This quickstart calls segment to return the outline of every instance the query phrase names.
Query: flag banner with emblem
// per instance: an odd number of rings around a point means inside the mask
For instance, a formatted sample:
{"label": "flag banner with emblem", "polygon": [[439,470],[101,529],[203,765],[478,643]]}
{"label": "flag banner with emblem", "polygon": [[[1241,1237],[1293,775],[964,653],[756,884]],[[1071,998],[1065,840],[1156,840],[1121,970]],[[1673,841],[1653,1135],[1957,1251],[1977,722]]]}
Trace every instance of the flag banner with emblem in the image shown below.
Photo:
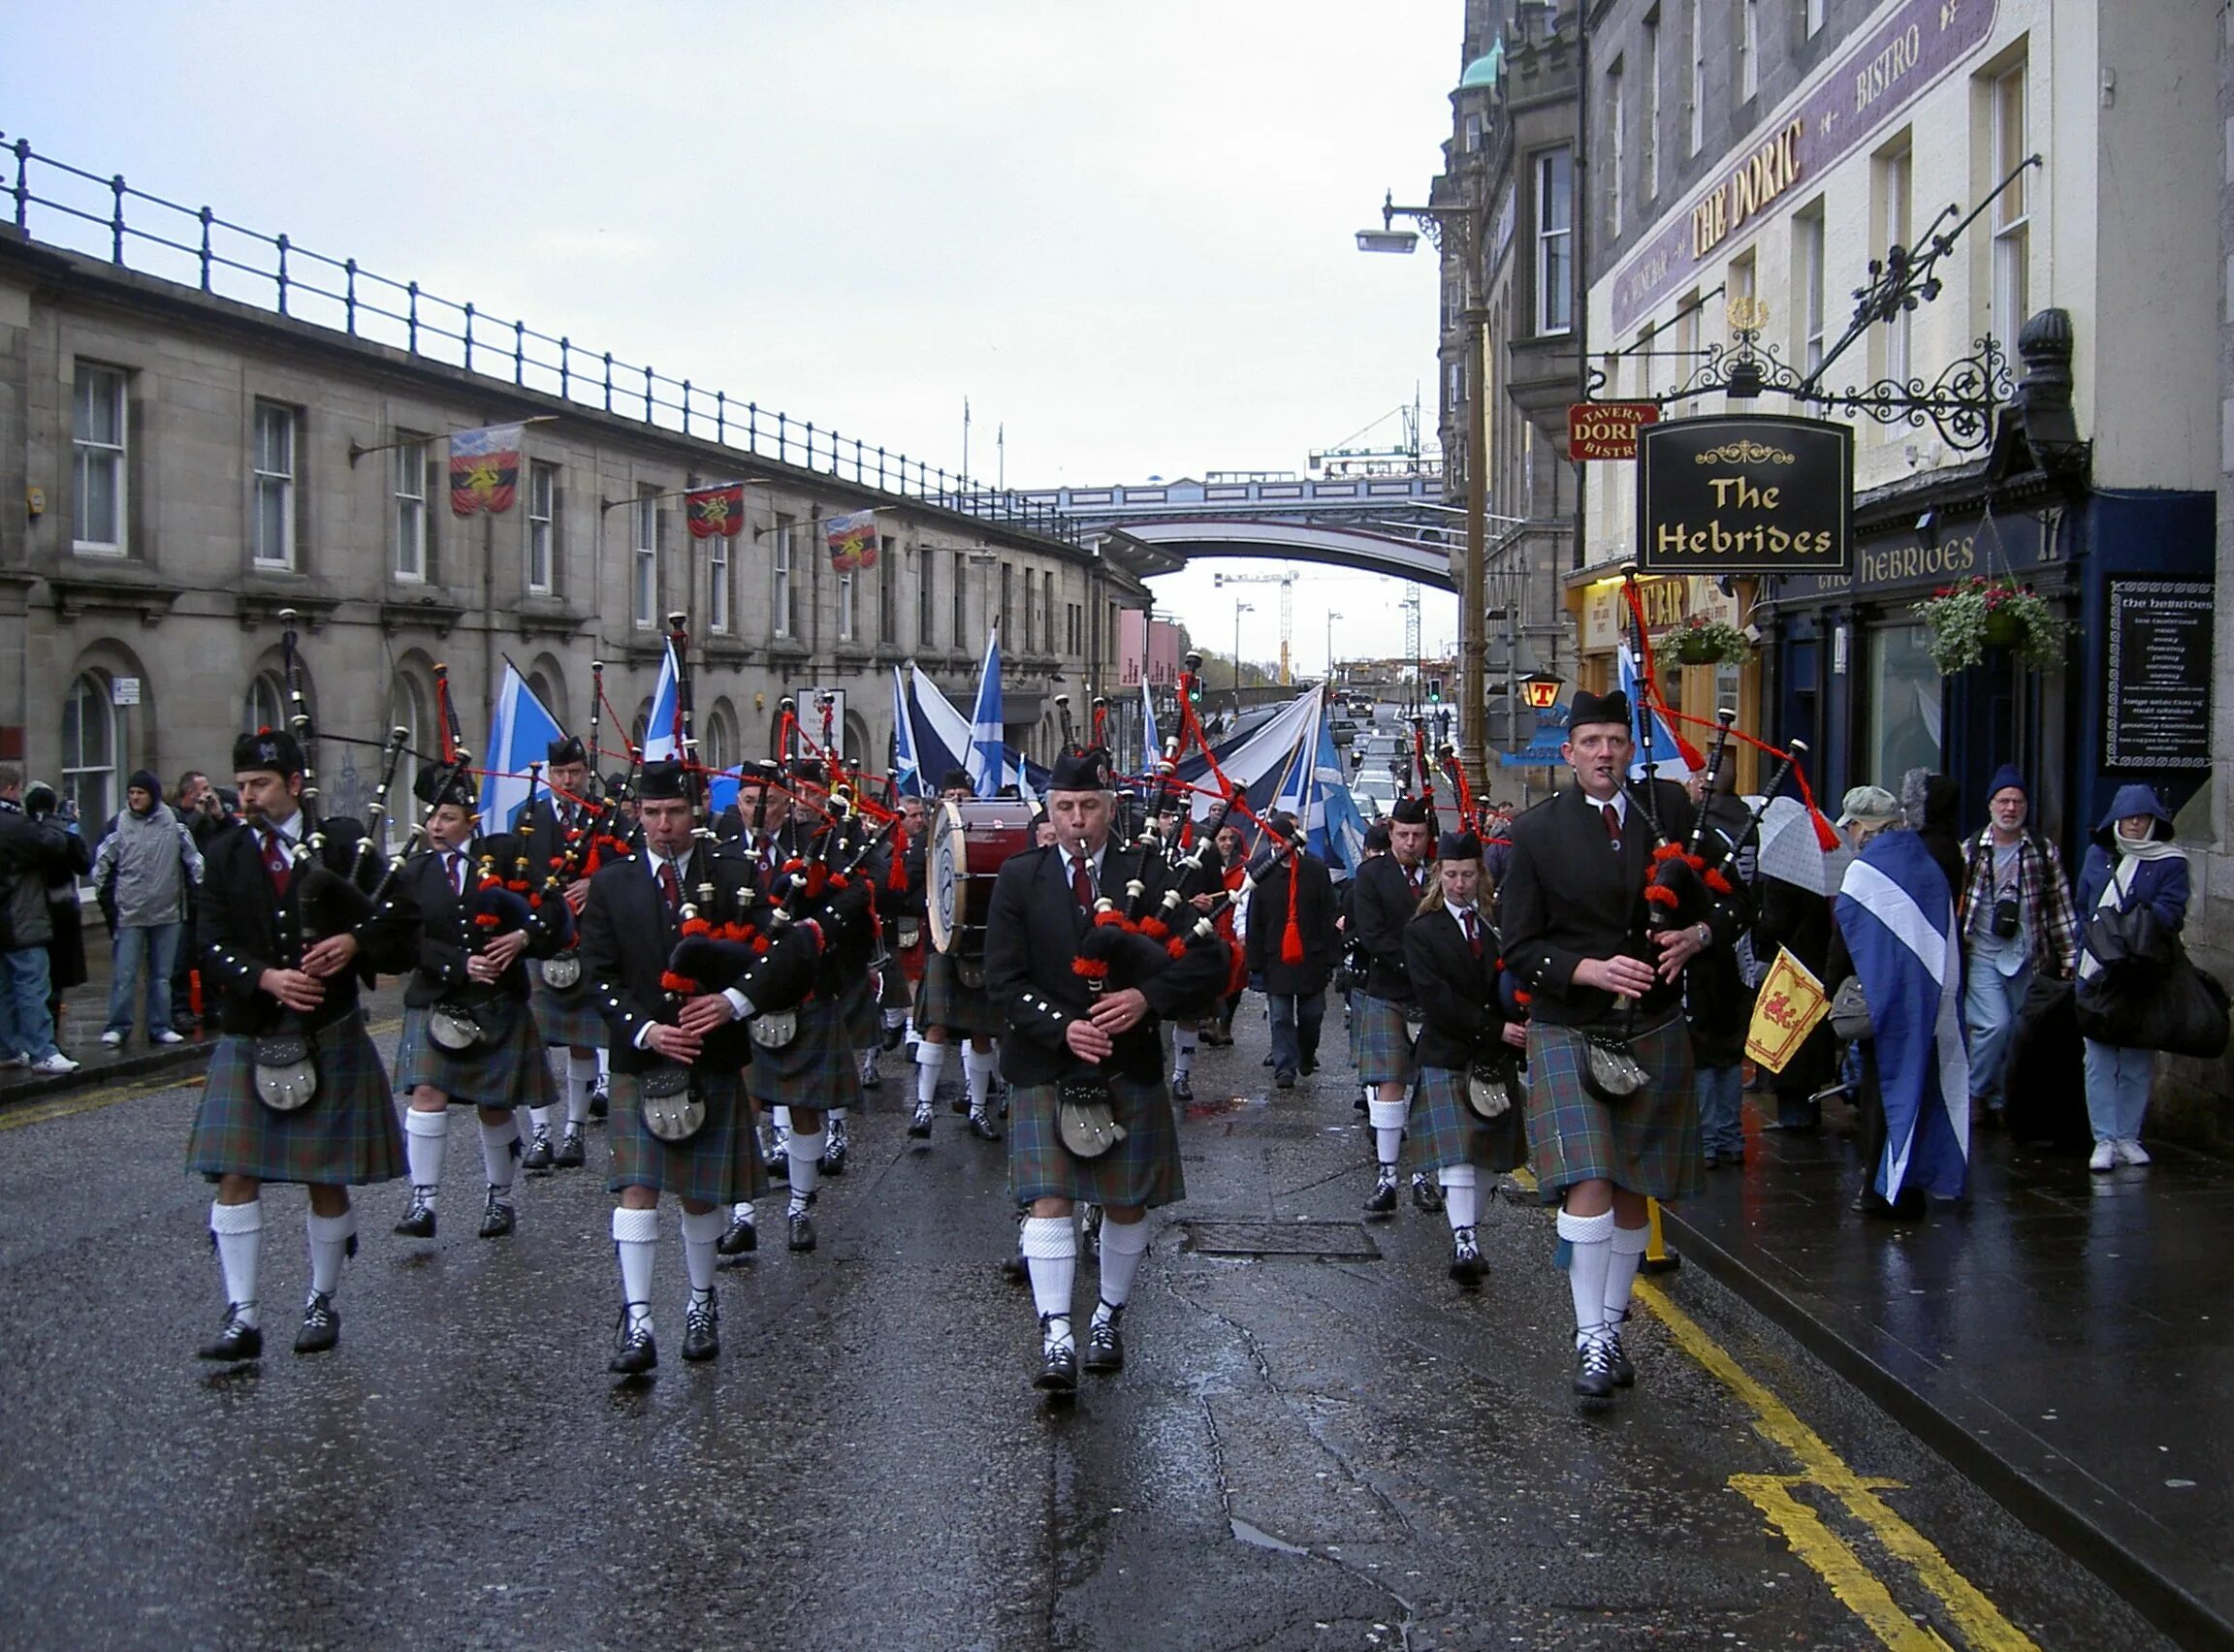
{"label": "flag banner with emblem", "polygon": [[865,510],[829,520],[825,524],[827,545],[833,567],[841,573],[876,566],[878,543],[875,510]]}
{"label": "flag banner with emblem", "polygon": [[452,510],[457,517],[468,517],[480,511],[502,515],[514,504],[520,473],[523,425],[515,423],[454,432],[449,437],[449,471]]}
{"label": "flag banner with emblem", "polygon": [[716,536],[736,537],[744,525],[744,483],[687,491],[685,494],[687,526],[691,538],[704,539]]}
{"label": "flag banner with emblem", "polygon": [[1745,1056],[1774,1073],[1783,1071],[1808,1036],[1828,1013],[1829,1001],[1820,979],[1787,949],[1780,947],[1776,959],[1760,987],[1745,1047]]}

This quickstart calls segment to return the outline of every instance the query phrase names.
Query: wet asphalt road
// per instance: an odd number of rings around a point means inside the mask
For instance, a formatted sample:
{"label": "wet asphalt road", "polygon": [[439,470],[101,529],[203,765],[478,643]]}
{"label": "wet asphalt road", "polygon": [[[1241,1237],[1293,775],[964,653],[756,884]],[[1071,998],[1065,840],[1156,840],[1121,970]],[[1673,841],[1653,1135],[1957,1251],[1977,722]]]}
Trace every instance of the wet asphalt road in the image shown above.
{"label": "wet asphalt road", "polygon": [[[191,1357],[222,1311],[201,1184],[179,1170],[195,1092],[165,1089],[15,1127],[0,1114],[1,1645],[74,1646],[1268,1647],[1931,1646],[2142,1648],[2164,1643],[2123,1605],[1736,1300],[1693,1271],[1659,1282],[1696,1335],[1689,1350],[1651,1318],[1633,1333],[1640,1387],[1604,1415],[1580,1415],[1567,1396],[1570,1308],[1540,1208],[1498,1200],[1481,1228],[1492,1277],[1471,1297],[1447,1282],[1445,1223],[1405,1210],[1370,1230],[1378,1259],[1234,1258],[1194,1252],[1187,1221],[1353,1223],[1369,1181],[1333,1014],[1330,1069],[1270,1104],[1261,1026],[1201,1060],[1183,1137],[1190,1200],[1157,1215],[1157,1239],[1128,1318],[1130,1367],[1055,1410],[1028,1387],[1037,1336],[1028,1295],[998,1273],[1012,1244],[1000,1149],[970,1140],[943,1107],[929,1149],[907,1139],[894,1057],[882,1099],[854,1116],[854,1164],[820,1200],[821,1250],[796,1258],[777,1246],[722,1270],[723,1354],[709,1367],[680,1361],[684,1263],[669,1203],[655,1288],[664,1363],[651,1382],[618,1386],[604,1370],[617,1300],[598,1133],[590,1169],[528,1180],[512,1240],[476,1239],[482,1174],[469,1112],[454,1110],[438,1240],[394,1239],[401,1184],[362,1192],[364,1250],[343,1276],[341,1347],[314,1359],[286,1351],[307,1276],[300,1189],[269,1191],[263,1288],[268,1356],[228,1374]],[[1851,1477],[1867,1477],[1888,1519],[1854,1517]]]}

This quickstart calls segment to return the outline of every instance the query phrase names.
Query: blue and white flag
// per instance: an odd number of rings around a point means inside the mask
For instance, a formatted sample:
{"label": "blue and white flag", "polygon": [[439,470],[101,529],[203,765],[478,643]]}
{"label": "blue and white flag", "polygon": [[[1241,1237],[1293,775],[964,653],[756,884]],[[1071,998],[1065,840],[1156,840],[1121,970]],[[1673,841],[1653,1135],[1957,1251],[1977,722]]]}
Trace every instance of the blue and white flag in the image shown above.
{"label": "blue and white flag", "polygon": [[671,641],[665,648],[645,728],[642,754],[645,763],[673,760],[681,755],[678,688],[678,664]]}
{"label": "blue and white flag", "polygon": [[[917,762],[927,793],[936,789],[936,782],[956,767],[967,769],[972,747],[973,727],[962,712],[917,668],[911,668],[908,698]],[[1017,786],[1021,795],[1036,796],[1044,791],[1050,771],[1026,759],[1012,747],[1004,747],[1001,784]]]}
{"label": "blue and white flag", "polygon": [[1966,1188],[1969,1117],[1968,1069],[1960,1017],[1961,939],[1948,882],[1919,834],[1894,831],[1874,839],[1846,870],[1835,905],[1836,920],[1867,1000],[1887,1139],[1881,1160],[1869,1168],[1870,1188],[1889,1202],[1911,1187],[1944,1197],[1960,1197]]}
{"label": "blue and white flag", "polygon": [[1142,683],[1142,737],[1143,748],[1142,775],[1153,777],[1164,753],[1155,716],[1149,683],[1144,678]]}
{"label": "blue and white flag", "polygon": [[894,746],[893,776],[898,795],[920,797],[927,795],[917,755],[916,738],[908,696],[899,669],[896,665],[893,669],[893,693]]}
{"label": "blue and white flag", "polygon": [[[1270,808],[1284,778],[1289,775],[1320,707],[1320,694],[1316,689],[1302,694],[1257,727],[1213,747],[1220,773],[1246,795],[1251,810],[1261,812]],[[1197,819],[1207,818],[1217,807],[1217,779],[1204,753],[1195,750],[1177,764],[1177,779],[1198,788],[1193,793],[1192,812]]]}
{"label": "blue and white flag", "polygon": [[507,659],[495,708],[490,735],[485,749],[489,773],[482,794],[481,816],[485,833],[513,830],[519,813],[530,797],[529,766],[546,763],[550,745],[563,736],[564,730],[525,681],[514,664]]}
{"label": "blue and white flag", "polygon": [[1629,769],[1632,780],[1644,778],[1644,717],[1651,715],[1651,747],[1654,777],[1658,778],[1681,782],[1690,778],[1694,772],[1685,758],[1683,748],[1668,721],[1656,709],[1647,714],[1635,656],[1625,641],[1618,649],[1618,685],[1631,705],[1631,733],[1639,750]]}
{"label": "blue and white flag", "polygon": [[997,625],[989,633],[987,650],[983,659],[970,736],[970,748],[964,765],[971,777],[977,798],[996,797],[1004,782],[1006,759],[998,633]]}
{"label": "blue and white flag", "polygon": [[1333,740],[1329,718],[1320,716],[1306,810],[1298,816],[1308,829],[1308,844],[1337,877],[1355,873],[1362,861],[1365,823],[1349,787],[1342,754]]}

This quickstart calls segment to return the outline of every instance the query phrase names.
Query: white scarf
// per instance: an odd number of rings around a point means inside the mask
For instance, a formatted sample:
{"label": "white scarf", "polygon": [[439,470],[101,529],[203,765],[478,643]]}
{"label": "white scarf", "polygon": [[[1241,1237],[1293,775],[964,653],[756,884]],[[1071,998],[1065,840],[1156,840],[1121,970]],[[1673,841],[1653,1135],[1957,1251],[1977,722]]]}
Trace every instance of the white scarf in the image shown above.
{"label": "white scarf", "polygon": [[[2152,839],[2140,840],[2127,839],[2113,827],[2111,837],[2119,857],[2113,875],[2107,880],[2093,910],[2098,913],[2107,910],[2122,911],[2141,862],[2184,856],[2174,843]],[[2078,976],[2082,980],[2090,979],[2100,970],[2101,965],[2085,945],[2085,931],[2082,925]]]}

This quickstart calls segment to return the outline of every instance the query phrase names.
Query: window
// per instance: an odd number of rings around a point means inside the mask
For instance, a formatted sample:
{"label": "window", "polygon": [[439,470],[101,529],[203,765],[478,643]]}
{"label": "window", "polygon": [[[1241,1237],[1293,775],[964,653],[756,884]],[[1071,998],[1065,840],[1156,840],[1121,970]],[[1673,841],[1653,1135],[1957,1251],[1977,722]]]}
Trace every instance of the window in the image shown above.
{"label": "window", "polygon": [[[2028,312],[2028,238],[2029,173],[2019,176],[1994,203],[1990,328],[2005,344],[2014,340]],[[1991,91],[1993,175],[1988,187],[2010,175],[2027,156],[2026,65],[2022,62],[1992,80]]]}
{"label": "window", "polygon": [[532,461],[529,466],[527,518],[527,589],[531,593],[548,595],[553,589],[558,496],[558,465]]}
{"label": "window", "polygon": [[631,620],[636,628],[651,628],[655,624],[657,604],[657,539],[658,516],[655,489],[642,484],[632,509],[631,595]]}
{"label": "window", "polygon": [[898,574],[893,537],[886,535],[879,539],[878,634],[881,644],[896,646],[898,641]]}
{"label": "window", "polygon": [[287,726],[284,683],[276,671],[267,670],[257,674],[249,686],[244,705],[242,733],[254,733],[265,728],[277,729]]}
{"label": "window", "polygon": [[1660,60],[1660,16],[1656,9],[1645,16],[1644,26],[1644,76],[1642,123],[1643,158],[1643,197],[1648,201],[1656,198],[1659,190]]}
{"label": "window", "polygon": [[1697,364],[1701,349],[1701,301],[1697,291],[1684,295],[1673,325],[1675,337],[1673,347],[1676,353],[1674,375],[1678,382],[1690,375]]}
{"label": "window", "polygon": [[1702,0],[1690,0],[1688,36],[1690,54],[1686,108],[1688,126],[1688,154],[1695,156],[1700,153],[1704,143],[1704,96],[1706,78],[1706,45],[1703,26]]}
{"label": "window", "polygon": [[1827,0],[1804,0],[1804,33],[1810,37],[1820,32],[1826,22]]}
{"label": "window", "polygon": [[253,407],[253,496],[252,556],[256,564],[292,568],[295,560],[295,459],[297,413],[290,407],[260,400]]}
{"label": "window", "polygon": [[121,713],[112,705],[111,683],[105,673],[88,671],[79,676],[62,703],[60,797],[76,806],[85,833],[96,834],[117,807],[116,757],[122,743]]}
{"label": "window", "polygon": [[74,454],[73,545],[78,550],[120,555],[126,550],[126,375],[119,370],[78,363],[75,371],[73,429]]}
{"label": "window", "polygon": [[1803,372],[1812,373],[1822,365],[1825,349],[1825,218],[1820,198],[1795,217],[1793,267],[1795,285],[1793,314],[1799,319],[1801,332],[1798,353]]}
{"label": "window", "polygon": [[1740,101],[1750,101],[1759,94],[1759,79],[1758,0],[1739,0],[1740,9],[1739,48],[1739,62]]}
{"label": "window", "polygon": [[1023,573],[1024,612],[1024,632],[1022,642],[1022,651],[1028,653],[1036,651],[1036,634],[1035,571],[1027,567]]}
{"label": "window", "polygon": [[[1879,156],[1877,164],[1879,244],[1909,246],[1911,231],[1910,190],[1913,161],[1912,150],[1903,144]],[[1897,383],[1907,379],[1910,365],[1911,313],[1904,308],[1883,327],[1883,375]]]}
{"label": "window", "polygon": [[1005,561],[1000,565],[999,589],[999,633],[1013,646],[1013,634],[1011,622],[1012,577],[1013,570],[1012,565]]}
{"label": "window", "polygon": [[953,574],[951,588],[952,643],[958,649],[966,647],[968,634],[967,614],[966,552],[958,547],[953,554]]}
{"label": "window", "polygon": [[736,759],[733,755],[735,741],[731,731],[729,717],[723,710],[717,708],[708,715],[699,731],[699,758],[707,769],[718,772],[729,768]]}
{"label": "window", "polygon": [[1608,175],[1608,226],[1611,236],[1618,238],[1622,231],[1626,162],[1626,110],[1623,95],[1623,61],[1617,58],[1607,72],[1607,103],[1609,111]]}
{"label": "window", "polygon": [[1082,614],[1081,605],[1074,603],[1066,604],[1066,651],[1074,656],[1083,652],[1081,637]]}
{"label": "window", "polygon": [[930,547],[919,547],[915,559],[918,582],[918,596],[914,647],[927,650],[933,643],[937,611],[935,572],[936,555]]}
{"label": "window", "polygon": [[427,444],[420,439],[403,440],[391,450],[393,509],[393,573],[399,581],[419,582],[427,578],[427,515],[426,504]]}
{"label": "window", "polygon": [[795,519],[779,513],[775,519],[774,583],[772,635],[781,638],[796,637],[799,632],[797,595],[792,563],[792,546]]}
{"label": "window", "polygon": [[1572,277],[1573,182],[1571,150],[1564,146],[1538,154],[1535,164],[1536,282],[1536,334],[1544,334],[1569,332],[1572,324]]}
{"label": "window", "polygon": [[1039,636],[1043,651],[1052,652],[1055,647],[1054,611],[1055,577],[1053,569],[1042,575],[1041,588],[1041,609]]}
{"label": "window", "polygon": [[856,590],[857,575],[848,571],[838,574],[838,636],[840,641],[852,641],[856,633]]}
{"label": "window", "polygon": [[1867,633],[1869,696],[1868,774],[1898,778],[1916,767],[1938,771],[1942,754],[1942,676],[1929,653],[1927,627],[1906,625],[1878,628]]}
{"label": "window", "polygon": [[708,541],[708,628],[711,633],[725,634],[731,629],[730,552],[731,540],[726,536],[716,532]]}

